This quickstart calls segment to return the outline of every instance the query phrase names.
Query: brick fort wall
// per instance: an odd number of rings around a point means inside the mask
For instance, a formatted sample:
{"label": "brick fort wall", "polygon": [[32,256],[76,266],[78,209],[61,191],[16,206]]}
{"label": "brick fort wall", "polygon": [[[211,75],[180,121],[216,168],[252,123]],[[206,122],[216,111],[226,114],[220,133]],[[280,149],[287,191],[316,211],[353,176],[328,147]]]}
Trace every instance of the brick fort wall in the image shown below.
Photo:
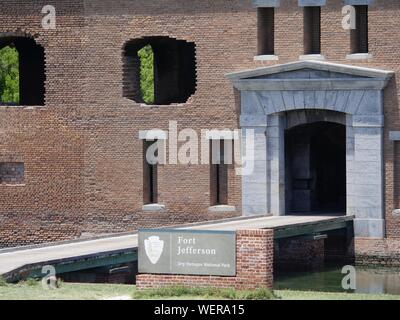
{"label": "brick fort wall", "polygon": [[[45,49],[45,106],[0,106],[0,163],[24,163],[24,178],[16,181],[21,183],[0,183],[0,247],[39,243],[133,230],[143,227],[151,227],[216,219],[241,215],[241,179],[234,174],[234,165],[228,170],[228,205],[236,207],[234,212],[210,212],[210,165],[161,165],[158,174],[158,200],[166,206],[163,212],[143,212],[143,144],[138,138],[139,130],[159,129],[168,130],[170,120],[178,121],[178,129],[193,128],[197,133],[202,129],[234,129],[239,127],[238,119],[240,98],[224,75],[229,72],[295,61],[303,54],[303,11],[296,0],[281,0],[275,16],[275,54],[279,57],[279,61],[253,61],[257,51],[257,12],[252,6],[250,0],[215,0],[206,4],[200,0],[187,1],[107,0],[101,1],[53,0],[57,15],[56,30],[46,30],[41,27],[42,7],[49,4],[45,1],[13,0],[0,0],[1,23],[0,39],[12,35],[31,37]],[[153,36],[163,36],[195,43],[196,57],[196,92],[184,103],[161,106],[147,106],[123,97],[123,48],[129,40]],[[343,0],[329,0],[321,10],[321,52],[327,61],[353,65],[400,71],[398,55],[400,44],[399,26],[396,22],[400,13],[400,2],[396,0],[375,0],[369,9],[369,50],[373,59],[363,60],[347,60],[346,55],[350,53],[350,32],[341,28]],[[398,101],[397,77],[394,77],[384,93],[385,123],[384,132],[385,198],[387,239],[392,243],[400,241],[400,215],[391,214],[399,205],[399,181],[400,146],[387,138],[390,130],[400,130],[400,111]]]}

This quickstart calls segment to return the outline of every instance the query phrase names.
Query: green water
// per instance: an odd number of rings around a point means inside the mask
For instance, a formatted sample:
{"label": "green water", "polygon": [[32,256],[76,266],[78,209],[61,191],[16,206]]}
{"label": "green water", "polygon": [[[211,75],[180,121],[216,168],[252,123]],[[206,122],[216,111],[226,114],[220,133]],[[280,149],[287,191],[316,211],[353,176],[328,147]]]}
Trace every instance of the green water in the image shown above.
{"label": "green water", "polygon": [[274,288],[278,290],[288,289],[293,290],[312,291],[335,292],[347,292],[379,294],[383,293],[392,294],[400,294],[400,269],[374,268],[356,267],[356,290],[346,290],[342,289],[342,280],[345,274],[341,274],[342,266],[330,266],[318,271],[304,271],[300,272],[290,271],[280,271],[275,274]]}

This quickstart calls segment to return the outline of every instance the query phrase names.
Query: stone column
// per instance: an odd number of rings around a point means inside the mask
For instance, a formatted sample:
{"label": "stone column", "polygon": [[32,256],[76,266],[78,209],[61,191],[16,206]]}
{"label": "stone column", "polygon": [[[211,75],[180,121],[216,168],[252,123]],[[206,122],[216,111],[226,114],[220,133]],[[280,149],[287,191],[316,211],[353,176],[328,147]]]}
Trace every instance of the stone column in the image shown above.
{"label": "stone column", "polygon": [[[245,157],[249,161],[253,161],[253,170],[249,173],[242,175],[242,209],[243,215],[247,216],[264,214],[268,214],[267,197],[267,141],[266,136],[267,116],[253,115],[244,115],[240,117],[242,132],[242,157]],[[253,145],[251,145],[251,140],[253,133],[254,135]],[[242,165],[246,166],[246,162]],[[253,154],[254,158],[250,155]]]}
{"label": "stone column", "polygon": [[347,169],[348,175],[347,179],[348,209],[348,214],[355,215],[355,237],[376,237],[381,238],[385,236],[384,210],[383,193],[383,116],[361,115],[353,115],[353,122],[352,133],[354,137],[354,150],[353,154],[348,155],[348,162],[351,166]]}
{"label": "stone column", "polygon": [[267,184],[268,199],[268,211],[274,215],[285,215],[285,139],[284,135],[285,123],[285,116],[275,115],[268,116],[267,139],[267,160],[268,167],[267,176],[268,186]]}

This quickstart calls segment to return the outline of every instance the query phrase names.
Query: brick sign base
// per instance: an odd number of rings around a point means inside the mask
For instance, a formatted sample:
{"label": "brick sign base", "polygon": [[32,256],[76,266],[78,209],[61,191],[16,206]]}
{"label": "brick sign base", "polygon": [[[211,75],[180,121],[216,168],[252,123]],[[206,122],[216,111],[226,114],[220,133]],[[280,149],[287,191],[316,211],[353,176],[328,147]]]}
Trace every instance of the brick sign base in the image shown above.
{"label": "brick sign base", "polygon": [[240,230],[236,232],[237,272],[236,277],[212,276],[171,275],[149,274],[139,274],[136,278],[136,285],[138,289],[156,288],[176,286],[199,287],[227,288],[242,289],[273,288],[273,230]]}

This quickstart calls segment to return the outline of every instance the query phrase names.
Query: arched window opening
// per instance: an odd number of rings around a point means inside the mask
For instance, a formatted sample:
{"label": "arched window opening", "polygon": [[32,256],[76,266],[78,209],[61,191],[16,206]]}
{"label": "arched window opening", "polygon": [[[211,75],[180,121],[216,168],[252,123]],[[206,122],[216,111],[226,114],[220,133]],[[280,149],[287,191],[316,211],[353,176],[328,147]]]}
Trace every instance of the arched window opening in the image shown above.
{"label": "arched window opening", "polygon": [[125,45],[124,52],[124,82],[123,93],[125,97],[140,103],[160,105],[167,105],[173,103],[185,103],[196,90],[196,69],[195,44],[183,40],[179,40],[167,37],[147,37],[130,41]]}
{"label": "arched window opening", "polygon": [[45,73],[44,50],[41,46],[36,43],[33,39],[25,37],[0,37],[0,104],[5,105],[35,105],[39,106],[44,105],[45,83]]}

